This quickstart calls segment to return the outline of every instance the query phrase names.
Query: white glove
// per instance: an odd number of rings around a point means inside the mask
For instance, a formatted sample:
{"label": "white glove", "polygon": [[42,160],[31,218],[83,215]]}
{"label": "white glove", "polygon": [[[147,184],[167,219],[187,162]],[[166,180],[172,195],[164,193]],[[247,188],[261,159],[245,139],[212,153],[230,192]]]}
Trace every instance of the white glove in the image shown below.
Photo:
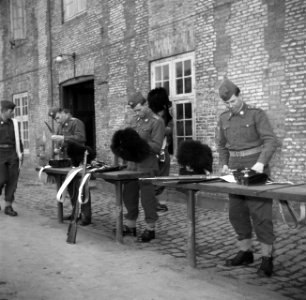
{"label": "white glove", "polygon": [[255,163],[251,169],[257,172],[258,173],[263,173],[264,168],[264,164],[260,162],[256,162],[258,163]]}
{"label": "white glove", "polygon": [[226,175],[231,173],[229,168],[228,165],[224,165],[222,168],[221,173],[222,175]]}
{"label": "white glove", "polygon": [[64,140],[64,136],[62,135],[52,135],[51,138],[53,141],[59,142],[63,142]]}

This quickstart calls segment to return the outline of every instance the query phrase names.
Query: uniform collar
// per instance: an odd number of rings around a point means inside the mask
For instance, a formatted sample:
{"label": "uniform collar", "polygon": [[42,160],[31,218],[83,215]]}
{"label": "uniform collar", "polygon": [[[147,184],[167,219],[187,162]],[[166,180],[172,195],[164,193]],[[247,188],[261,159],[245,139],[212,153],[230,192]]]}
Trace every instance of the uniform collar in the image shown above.
{"label": "uniform collar", "polygon": [[242,118],[244,118],[246,114],[248,107],[248,105],[247,104],[243,102],[241,109],[239,110],[240,111],[234,114],[230,112],[229,113],[229,119],[228,117],[229,121],[233,116],[238,116]]}
{"label": "uniform collar", "polygon": [[5,120],[0,116],[0,120],[1,124],[10,122],[11,118],[9,118]]}
{"label": "uniform collar", "polygon": [[142,117],[138,116],[137,115],[137,120],[141,120],[140,119],[146,122],[148,122],[151,117],[152,117],[153,113],[148,107],[147,107],[143,110],[144,114]]}

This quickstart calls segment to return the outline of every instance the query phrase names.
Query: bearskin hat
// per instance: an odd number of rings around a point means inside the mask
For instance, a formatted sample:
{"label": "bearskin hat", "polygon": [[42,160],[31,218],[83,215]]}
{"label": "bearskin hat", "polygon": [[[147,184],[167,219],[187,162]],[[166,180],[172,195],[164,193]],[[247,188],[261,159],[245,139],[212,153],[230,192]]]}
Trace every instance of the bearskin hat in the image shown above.
{"label": "bearskin hat", "polygon": [[143,139],[139,135],[133,128],[127,128],[115,132],[112,138],[111,145],[111,149],[113,153],[124,160],[128,161],[132,161],[138,163],[142,161],[148,157],[151,151],[149,144]]}
{"label": "bearskin hat", "polygon": [[162,87],[158,87],[153,89],[148,93],[147,99],[149,108],[155,113],[157,114],[159,112],[170,107],[171,107],[172,104],[170,100],[169,99],[168,94],[166,89]]}
{"label": "bearskin hat", "polygon": [[95,159],[96,155],[95,151],[90,147],[89,146],[85,146],[77,142],[73,141],[68,141],[67,144],[66,148],[66,152],[68,156],[71,160],[72,165],[76,167],[80,165],[83,161],[84,157],[84,153],[87,149],[88,152],[87,161],[88,164],[93,160]]}
{"label": "bearskin hat", "polygon": [[180,165],[184,168],[187,166],[191,168],[194,172],[194,174],[205,174],[205,170],[212,172],[213,157],[211,148],[207,144],[203,144],[199,141],[191,140],[187,140],[180,143],[177,154],[177,160]]}

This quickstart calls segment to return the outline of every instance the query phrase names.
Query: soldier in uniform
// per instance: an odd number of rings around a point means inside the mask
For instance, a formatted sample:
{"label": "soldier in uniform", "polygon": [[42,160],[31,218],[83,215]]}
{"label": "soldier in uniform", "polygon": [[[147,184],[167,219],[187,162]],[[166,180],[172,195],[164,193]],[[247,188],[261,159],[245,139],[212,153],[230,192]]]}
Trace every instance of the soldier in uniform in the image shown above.
{"label": "soldier in uniform", "polygon": [[[168,94],[166,89],[162,87],[158,87],[149,91],[147,98],[149,108],[158,116],[164,120],[165,126],[165,136],[163,141],[162,150],[160,154],[159,161],[159,169],[158,176],[169,176],[170,170],[170,165],[171,161],[170,154],[173,154],[173,127],[172,108],[172,104],[169,99]],[[164,191],[165,187],[159,186],[155,186],[155,192],[157,203],[157,211],[168,211],[167,205],[160,202],[158,196]]]}
{"label": "soldier in uniform", "polygon": [[[155,176],[158,172],[158,160],[157,155],[160,152],[165,134],[165,125],[163,120],[152,112],[146,105],[146,99],[138,92],[128,98],[128,104],[133,110],[135,114],[129,122],[128,126],[134,129],[139,135],[143,139],[148,143],[151,149],[150,155],[140,163],[128,162],[128,169],[133,170],[145,171],[150,176]],[[123,232],[124,235],[129,235],[136,236],[136,223],[139,213],[139,191],[141,194],[141,203],[144,210],[146,226],[146,228],[141,236],[141,242],[148,242],[155,238],[155,223],[158,218],[157,211],[157,204],[155,196],[155,190],[153,184],[147,181],[143,182],[132,181],[124,185],[123,194],[123,200],[127,210],[127,214],[125,215],[126,221]]]}
{"label": "soldier in uniform", "polygon": [[14,200],[14,194],[16,190],[19,176],[20,165],[22,161],[23,157],[23,146],[21,141],[19,129],[17,120],[13,119],[15,105],[13,102],[4,100],[5,101],[1,101],[0,126],[0,195],[1,195],[3,187],[5,187],[5,205],[4,214],[11,216],[16,216],[19,214],[13,209],[12,204]]}
{"label": "soldier in uniform", "polygon": [[[54,152],[58,154],[63,158],[67,158],[67,148],[69,143],[75,143],[84,146],[86,141],[85,125],[82,121],[76,118],[72,117],[69,109],[55,108],[50,108],[49,114],[58,124],[56,134],[51,136],[52,140],[56,143],[56,148]],[[85,226],[91,223],[91,202],[89,196],[89,201],[85,204],[81,206],[81,219],[78,224]],[[77,192],[77,188],[78,184],[75,180],[68,186],[68,190],[70,195],[72,207],[74,208],[76,199],[75,194]],[[73,208],[71,215],[64,216],[64,220],[69,220],[73,217],[74,213],[74,209]]]}
{"label": "soldier in uniform", "polygon": [[[220,163],[223,175],[229,173],[231,169],[249,168],[259,173],[264,173],[269,174],[269,168],[268,164],[277,148],[278,142],[265,112],[261,109],[248,106],[242,99],[239,88],[235,84],[226,78],[222,83],[219,89],[219,94],[228,110],[221,114],[219,122],[219,128],[218,147]],[[229,194],[229,219],[237,235],[239,243],[239,252],[235,257],[227,260],[225,265],[230,266],[246,265],[254,262],[251,239],[252,237],[252,224],[257,237],[261,245],[261,264],[257,272],[258,276],[271,276],[273,271],[273,265],[272,248],[275,237],[273,232],[272,213],[272,199],[267,199],[255,197]]]}

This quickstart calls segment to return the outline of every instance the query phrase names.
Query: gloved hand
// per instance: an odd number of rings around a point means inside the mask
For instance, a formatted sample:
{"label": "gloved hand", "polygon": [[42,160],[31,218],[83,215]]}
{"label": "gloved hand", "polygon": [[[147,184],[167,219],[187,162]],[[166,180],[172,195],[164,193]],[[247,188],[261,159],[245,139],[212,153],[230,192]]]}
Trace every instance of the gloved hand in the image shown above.
{"label": "gloved hand", "polygon": [[231,173],[230,169],[229,169],[228,165],[224,165],[221,170],[221,175],[226,175]]}
{"label": "gloved hand", "polygon": [[254,163],[256,164],[250,169],[256,171],[258,173],[263,173],[264,168],[264,164],[260,162],[256,162],[258,163]]}
{"label": "gloved hand", "polygon": [[64,140],[64,136],[62,135],[52,135],[51,138],[53,141],[59,142],[63,142]]}

